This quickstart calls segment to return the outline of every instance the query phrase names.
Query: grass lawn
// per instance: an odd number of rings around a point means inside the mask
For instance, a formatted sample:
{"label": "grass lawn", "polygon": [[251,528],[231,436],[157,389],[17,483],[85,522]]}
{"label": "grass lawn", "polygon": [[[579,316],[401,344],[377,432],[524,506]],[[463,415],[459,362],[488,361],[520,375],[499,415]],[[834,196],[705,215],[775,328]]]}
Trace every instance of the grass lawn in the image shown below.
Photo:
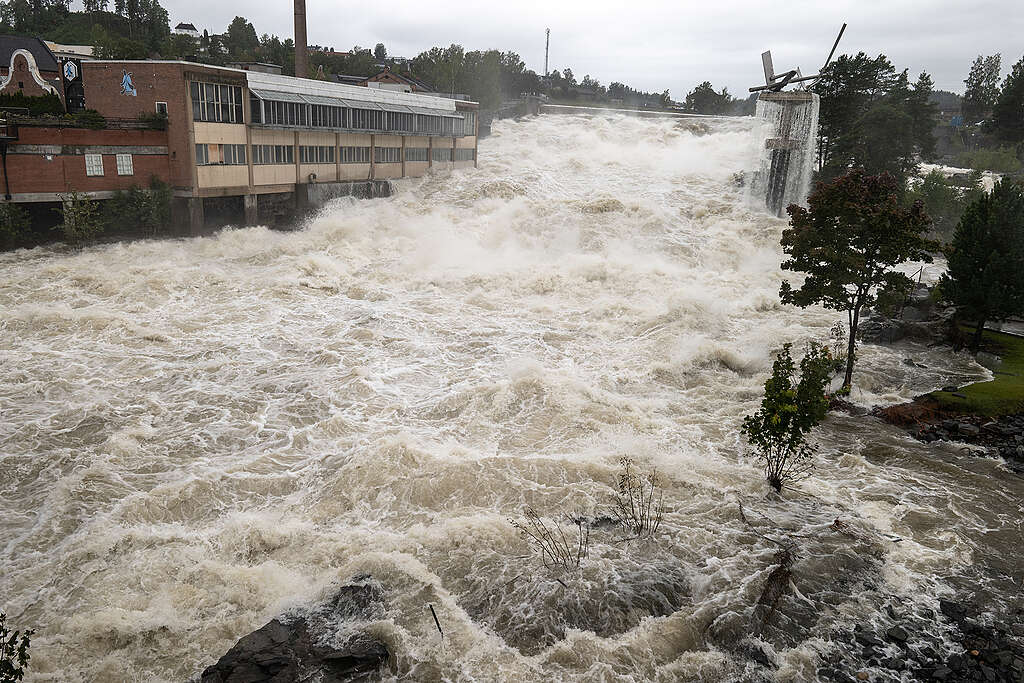
{"label": "grass lawn", "polygon": [[1024,412],[1024,338],[986,330],[983,336],[982,349],[1002,357],[1002,363],[997,368],[994,380],[972,384],[959,390],[967,398],[959,398],[947,392],[936,391],[926,396],[931,399],[942,409],[952,412],[969,413],[992,417],[1009,414]]}

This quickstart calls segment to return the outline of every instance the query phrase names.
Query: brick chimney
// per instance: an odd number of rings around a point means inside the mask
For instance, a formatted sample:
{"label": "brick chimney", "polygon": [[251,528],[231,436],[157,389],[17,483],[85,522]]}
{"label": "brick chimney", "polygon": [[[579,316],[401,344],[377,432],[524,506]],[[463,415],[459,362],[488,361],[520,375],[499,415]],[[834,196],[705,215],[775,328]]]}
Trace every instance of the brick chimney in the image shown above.
{"label": "brick chimney", "polygon": [[309,78],[309,53],[307,44],[305,0],[294,0],[295,66],[295,76],[302,78]]}

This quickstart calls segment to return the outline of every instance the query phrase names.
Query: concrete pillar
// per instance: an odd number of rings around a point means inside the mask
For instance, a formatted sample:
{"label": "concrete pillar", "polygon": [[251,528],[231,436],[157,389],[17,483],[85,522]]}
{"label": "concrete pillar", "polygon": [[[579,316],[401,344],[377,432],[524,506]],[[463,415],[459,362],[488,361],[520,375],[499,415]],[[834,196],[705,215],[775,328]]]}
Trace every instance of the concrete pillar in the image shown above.
{"label": "concrete pillar", "polygon": [[190,234],[195,235],[201,234],[205,228],[205,216],[203,198],[199,197],[191,197],[187,199],[188,225]]}
{"label": "concrete pillar", "polygon": [[258,194],[247,194],[243,196],[244,206],[244,224],[247,226],[253,226],[258,224]]}

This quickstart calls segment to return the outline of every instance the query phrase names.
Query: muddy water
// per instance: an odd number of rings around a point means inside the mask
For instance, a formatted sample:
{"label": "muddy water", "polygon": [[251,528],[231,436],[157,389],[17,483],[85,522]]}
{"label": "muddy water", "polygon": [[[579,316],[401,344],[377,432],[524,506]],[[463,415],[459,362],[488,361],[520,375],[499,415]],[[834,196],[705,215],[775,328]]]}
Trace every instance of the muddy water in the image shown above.
{"label": "muddy water", "polygon": [[[35,626],[33,680],[185,680],[273,615],[316,600],[338,582],[368,572],[386,586],[389,616],[369,627],[397,653],[389,675],[401,680],[744,680],[763,671],[734,645],[758,631],[783,680],[812,680],[831,628],[873,621],[886,598],[924,607],[953,592],[976,594],[995,615],[1020,606],[1023,483],[996,460],[969,458],[952,447],[925,446],[872,419],[834,416],[823,426],[814,474],[781,499],[768,496],[756,462],[744,453],[736,431],[742,416],[755,407],[774,348],[825,337],[840,314],[778,305],[781,221],[749,207],[729,176],[753,163],[751,122],[691,125],[673,121],[551,117],[500,124],[482,146],[480,168],[404,182],[392,199],[331,204],[305,231],[228,230],[210,238],[19,252],[0,256],[0,599],[12,622]],[[552,575],[509,524],[529,504],[544,515],[605,514],[621,456],[663,474],[666,515],[654,542],[624,542],[616,529],[596,530],[581,572]],[[865,405],[891,402],[986,372],[963,357],[918,347],[885,348],[864,346],[853,399]],[[777,551],[762,535],[798,543],[792,586],[769,627],[759,628],[755,607]],[[427,604],[433,603],[447,636],[440,644]],[[741,501],[755,530],[739,519]]]}

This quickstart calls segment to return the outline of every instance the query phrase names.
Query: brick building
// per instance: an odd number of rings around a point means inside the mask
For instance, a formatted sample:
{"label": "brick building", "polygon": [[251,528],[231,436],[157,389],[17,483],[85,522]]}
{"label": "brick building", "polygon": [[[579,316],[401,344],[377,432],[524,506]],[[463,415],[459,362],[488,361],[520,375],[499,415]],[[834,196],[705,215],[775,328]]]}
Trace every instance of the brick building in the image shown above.
{"label": "brick building", "polygon": [[[374,189],[380,181],[422,175],[432,168],[457,168],[476,165],[477,103],[178,61],[120,61],[92,60],[80,62],[85,107],[99,111],[108,121],[127,129],[143,115],[167,114],[166,130],[63,130],[46,144],[40,137],[46,134],[21,125],[17,139],[8,140],[12,201],[53,201],[59,193],[74,190],[101,198],[130,184],[147,185],[151,175],[166,181],[173,187],[176,216],[198,229],[210,213],[232,213],[232,222],[256,223],[263,205],[301,205],[336,194],[350,194],[356,185]],[[133,175],[121,175],[131,164]]]}
{"label": "brick building", "polygon": [[54,94],[63,99],[63,90],[60,69],[57,59],[45,42],[37,38],[4,35],[0,37],[0,93],[5,94],[21,93],[27,96],[40,96],[48,94]]}

